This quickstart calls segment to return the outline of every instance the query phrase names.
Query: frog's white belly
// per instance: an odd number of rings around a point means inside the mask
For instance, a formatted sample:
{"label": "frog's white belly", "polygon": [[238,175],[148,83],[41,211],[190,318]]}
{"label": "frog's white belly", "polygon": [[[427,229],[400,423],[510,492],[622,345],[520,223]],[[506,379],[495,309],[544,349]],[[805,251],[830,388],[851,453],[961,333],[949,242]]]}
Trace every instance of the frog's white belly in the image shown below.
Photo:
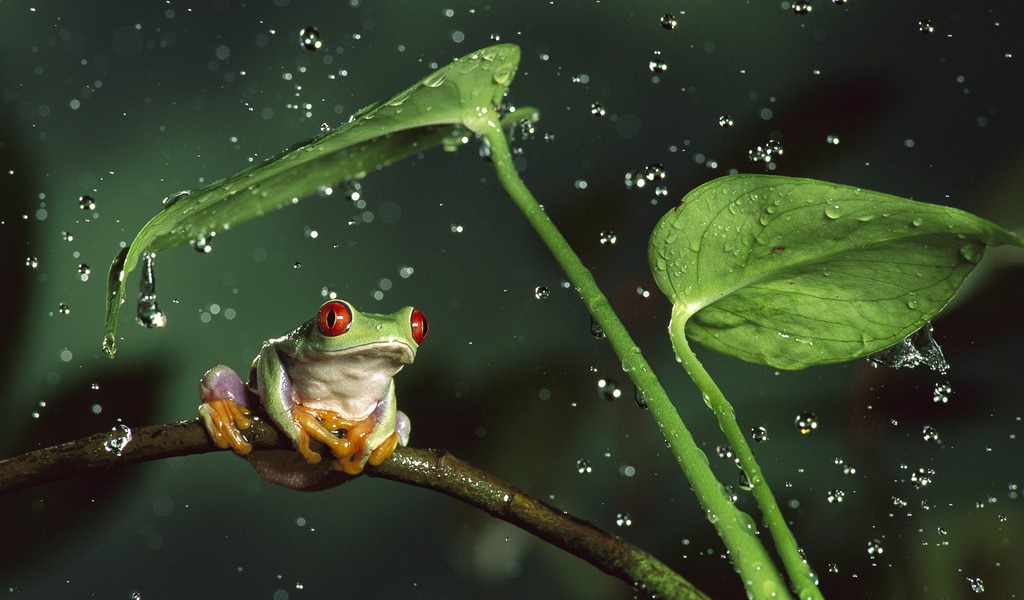
{"label": "frog's white belly", "polygon": [[292,384],[293,402],[312,408],[334,411],[345,419],[356,421],[362,420],[370,416],[382,401],[386,400],[393,380],[391,369],[382,369],[377,365],[364,364],[372,361],[346,361],[343,365],[336,361],[314,361],[310,362],[296,361],[291,364],[288,371]]}

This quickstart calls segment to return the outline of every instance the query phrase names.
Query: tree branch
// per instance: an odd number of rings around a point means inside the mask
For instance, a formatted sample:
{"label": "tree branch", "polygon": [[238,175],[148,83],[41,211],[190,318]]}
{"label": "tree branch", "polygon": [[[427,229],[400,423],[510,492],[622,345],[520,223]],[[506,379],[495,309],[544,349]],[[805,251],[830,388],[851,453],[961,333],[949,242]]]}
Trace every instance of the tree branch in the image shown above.
{"label": "tree branch", "polygon": [[[407,448],[398,448],[391,458],[378,467],[367,467],[365,474],[434,490],[481,509],[583,559],[601,570],[654,597],[693,600],[708,600],[707,596],[656,558],[632,545],[517,489],[508,483],[469,464],[444,451]],[[219,451],[197,420],[129,429],[116,429],[0,461],[0,495],[72,476],[164,458]],[[246,435],[256,449],[291,449],[291,442],[273,426],[262,420],[255,420]],[[346,482],[350,477],[337,472],[325,486]],[[129,430],[131,439],[124,443]]]}

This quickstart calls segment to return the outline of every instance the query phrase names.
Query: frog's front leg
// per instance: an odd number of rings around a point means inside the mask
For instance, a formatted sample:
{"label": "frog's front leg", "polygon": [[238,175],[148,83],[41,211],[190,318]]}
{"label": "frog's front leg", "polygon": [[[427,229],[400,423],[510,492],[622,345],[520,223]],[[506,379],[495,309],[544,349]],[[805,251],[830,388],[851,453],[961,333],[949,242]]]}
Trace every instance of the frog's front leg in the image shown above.
{"label": "frog's front leg", "polygon": [[262,349],[256,368],[258,385],[266,411],[275,424],[289,437],[295,447],[310,464],[317,464],[321,459],[321,455],[310,448],[310,438],[315,439],[327,445],[335,457],[347,457],[352,451],[350,442],[344,438],[340,438],[321,422],[320,411],[305,407],[295,402],[292,383],[274,345],[266,344]]}
{"label": "frog's front leg", "polygon": [[200,392],[202,403],[199,408],[199,415],[214,443],[221,448],[232,448],[238,455],[246,455],[252,451],[252,446],[242,432],[251,426],[251,412],[248,404],[245,386],[235,371],[225,365],[216,365],[205,374],[200,383]]}
{"label": "frog's front leg", "polygon": [[397,411],[394,389],[393,380],[388,392],[371,415],[362,421],[351,423],[346,427],[346,437],[353,446],[352,456],[337,459],[335,468],[352,475],[360,474],[367,463],[376,466],[388,458],[399,444],[406,446],[411,426],[409,419],[404,413]]}

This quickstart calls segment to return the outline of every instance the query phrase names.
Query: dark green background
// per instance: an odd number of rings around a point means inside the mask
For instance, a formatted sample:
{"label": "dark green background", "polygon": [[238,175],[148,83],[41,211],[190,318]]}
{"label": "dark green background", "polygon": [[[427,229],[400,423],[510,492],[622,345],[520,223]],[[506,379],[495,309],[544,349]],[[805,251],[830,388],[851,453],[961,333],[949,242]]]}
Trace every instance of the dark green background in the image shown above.
{"label": "dark green background", "polygon": [[[334,191],[219,235],[207,256],[186,248],[160,254],[157,287],[170,325],[150,332],[132,324],[133,304],[123,310],[117,360],[100,353],[105,271],[118,249],[158,210],[163,196],[229,175],[418,80],[434,68],[497,39],[522,46],[523,58],[510,100],[542,109],[536,137],[521,144],[523,177],[595,275],[660,376],[724,482],[735,482],[738,471],[714,451],[722,441],[717,425],[673,359],[665,331],[669,305],[656,290],[646,264],[646,242],[656,220],[695,185],[730,172],[765,172],[746,153],[775,137],[786,149],[772,172],[828,180],[963,208],[1013,229],[1021,224],[1024,13],[1015,2],[814,2],[811,14],[797,16],[786,2],[246,2],[16,2],[0,1],[0,204],[5,344],[0,439],[3,456],[108,429],[119,419],[131,427],[194,417],[201,373],[218,362],[244,370],[264,339],[282,334],[314,314],[326,285],[363,310],[387,312],[412,303],[427,315],[433,328],[414,365],[397,377],[400,406],[412,417],[414,446],[441,447],[649,550],[716,597],[740,597],[742,590],[678,468],[605,342],[591,338],[587,313],[472,143],[453,154],[436,149],[366,177],[361,189],[373,222],[347,225],[364,213]],[[874,369],[864,363],[783,373],[703,352],[708,367],[733,403],[743,427],[765,426],[770,440],[754,447],[829,598],[973,598],[968,578],[982,577],[987,597],[1012,597],[1024,584],[1019,566],[1024,518],[1016,486],[1023,485],[1019,374],[1022,368],[1019,252],[991,252],[954,305],[934,325],[954,370],[947,375]],[[1,499],[0,593],[27,598],[182,598],[629,598],[630,588],[555,548],[438,494],[367,478],[330,491],[308,495],[264,485],[245,463],[226,453],[170,460],[26,491]],[[625,173],[654,162],[665,165],[667,196],[625,188]],[[325,47],[314,54],[299,47],[299,30],[317,26]],[[818,414],[819,429],[802,437],[792,421],[805,410]],[[597,393],[602,376],[619,380],[623,396],[609,403]],[[948,381],[955,391],[948,405],[932,403],[934,384]],[[935,470],[932,484],[915,490],[909,477],[921,467]],[[657,50],[669,67],[656,78],[647,66]],[[96,198],[98,217],[78,208],[83,193]],[[664,12],[675,12],[679,26],[668,32],[658,22]],[[924,425],[936,427],[943,444],[922,440]],[[869,561],[867,546],[879,539],[886,552]],[[616,232],[614,247],[598,243],[604,230]],[[841,505],[825,500],[835,488],[847,493]],[[78,264],[91,265],[91,279],[79,281]],[[533,298],[537,285],[552,289],[545,301]],[[744,509],[756,510],[748,493],[738,492]],[[592,473],[577,473],[580,458],[591,461]],[[594,101],[605,105],[605,117],[590,114]],[[618,513],[629,513],[631,526],[616,526]],[[846,476],[836,458],[857,469]]]}

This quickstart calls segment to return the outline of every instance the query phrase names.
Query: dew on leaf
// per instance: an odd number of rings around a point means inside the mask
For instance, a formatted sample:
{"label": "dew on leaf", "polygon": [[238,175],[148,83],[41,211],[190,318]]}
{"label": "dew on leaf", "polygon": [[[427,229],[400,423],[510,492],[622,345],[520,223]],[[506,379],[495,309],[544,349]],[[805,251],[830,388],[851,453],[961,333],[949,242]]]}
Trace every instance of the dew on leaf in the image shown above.
{"label": "dew on leaf", "polygon": [[190,191],[186,190],[178,192],[174,194],[169,195],[162,199],[162,203],[163,209],[173,205],[181,200],[186,197],[190,195]]}
{"label": "dew on leaf", "polygon": [[643,410],[648,410],[648,405],[644,393],[638,386],[635,390],[635,402],[638,407]]}
{"label": "dew on leaf", "polygon": [[111,432],[108,435],[104,443],[104,450],[112,453],[116,456],[121,456],[124,450],[132,439],[132,430],[121,422],[117,426],[113,427]]}
{"label": "dew on leaf", "polygon": [[155,253],[147,253],[143,255],[142,262],[137,312],[137,322],[141,325],[148,328],[161,328],[165,326],[167,321],[165,314],[161,311],[157,303],[155,273],[154,267],[155,259]]}
{"label": "dew on leaf", "polygon": [[601,326],[597,320],[591,315],[590,330],[591,336],[597,339],[604,339],[606,336]]}
{"label": "dew on leaf", "polygon": [[940,373],[947,373],[949,366],[944,357],[941,348],[934,339],[932,335],[933,328],[930,323],[926,323],[921,329],[890,347],[866,357],[870,364],[876,367],[880,365],[895,368],[912,368],[920,365],[924,365]]}
{"label": "dew on leaf", "polygon": [[844,214],[841,208],[838,204],[834,204],[826,207],[824,211],[824,215],[828,218],[833,220],[839,218]]}

